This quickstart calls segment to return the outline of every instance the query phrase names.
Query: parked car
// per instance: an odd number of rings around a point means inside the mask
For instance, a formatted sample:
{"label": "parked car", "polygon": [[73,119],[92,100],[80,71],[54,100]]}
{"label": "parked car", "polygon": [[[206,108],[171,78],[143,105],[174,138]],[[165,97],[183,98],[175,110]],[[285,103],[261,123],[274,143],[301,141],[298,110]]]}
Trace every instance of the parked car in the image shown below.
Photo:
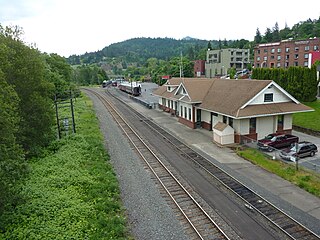
{"label": "parked car", "polygon": [[299,140],[300,139],[296,136],[288,134],[279,134],[273,133],[275,134],[271,134],[267,135],[264,139],[259,139],[257,144],[259,148],[263,150],[272,151],[276,148],[276,149],[285,148],[290,146],[293,144],[298,142]]}
{"label": "parked car", "polygon": [[280,157],[286,160],[296,161],[296,158],[299,158],[309,156],[314,156],[317,151],[317,147],[315,144],[308,142],[300,142],[289,148],[287,148],[281,151],[280,153]]}

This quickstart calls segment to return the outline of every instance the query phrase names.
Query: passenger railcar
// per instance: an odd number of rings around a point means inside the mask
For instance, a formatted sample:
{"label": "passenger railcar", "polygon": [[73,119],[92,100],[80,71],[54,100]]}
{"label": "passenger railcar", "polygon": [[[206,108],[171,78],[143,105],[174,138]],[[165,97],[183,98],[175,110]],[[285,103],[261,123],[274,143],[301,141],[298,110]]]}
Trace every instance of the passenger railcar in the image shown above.
{"label": "passenger railcar", "polygon": [[132,96],[137,96],[141,95],[141,85],[136,82],[121,82],[118,87],[120,90],[128,93],[134,95]]}

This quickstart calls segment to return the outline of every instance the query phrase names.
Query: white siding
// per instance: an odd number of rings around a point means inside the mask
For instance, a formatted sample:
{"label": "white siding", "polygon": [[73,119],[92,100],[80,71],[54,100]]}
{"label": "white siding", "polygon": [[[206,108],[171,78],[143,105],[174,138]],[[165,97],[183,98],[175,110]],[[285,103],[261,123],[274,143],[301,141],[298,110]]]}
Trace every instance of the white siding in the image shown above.
{"label": "white siding", "polygon": [[241,125],[241,120],[235,119],[233,121],[233,127],[235,131],[235,133],[240,133],[241,131],[241,127],[240,129]]}
{"label": "white siding", "polygon": [[286,114],[288,115],[284,115],[284,124],[283,128],[284,130],[291,129],[292,129],[292,114]]}
{"label": "white siding", "polygon": [[258,133],[257,138],[259,139],[263,138],[267,135],[275,132],[274,129],[275,129],[274,122],[274,117],[272,116],[268,117],[265,117],[257,118],[257,122],[256,131]]}
{"label": "white siding", "polygon": [[[276,103],[283,102],[288,102],[292,100],[288,97],[286,95],[273,85],[271,85],[272,87],[266,89],[257,96],[249,105],[260,104]],[[272,93],[273,95],[273,102],[264,102],[264,95],[269,93]]]}
{"label": "white siding", "polygon": [[210,124],[211,118],[211,112],[205,111],[206,110],[201,110],[201,120],[204,122],[208,122],[206,123]]}
{"label": "white siding", "polygon": [[240,122],[240,132],[238,132],[242,135],[250,134],[249,133],[249,119],[241,119]]}

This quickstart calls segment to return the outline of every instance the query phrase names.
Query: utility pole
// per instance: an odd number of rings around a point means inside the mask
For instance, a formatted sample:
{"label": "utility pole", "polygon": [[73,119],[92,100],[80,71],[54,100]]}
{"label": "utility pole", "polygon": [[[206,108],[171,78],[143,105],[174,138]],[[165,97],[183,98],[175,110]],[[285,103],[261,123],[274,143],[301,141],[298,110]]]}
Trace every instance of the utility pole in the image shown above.
{"label": "utility pole", "polygon": [[[69,99],[59,99],[55,93],[55,102],[54,100],[55,105],[56,119],[57,123],[58,139],[61,139],[62,135],[62,132],[65,132],[65,135],[68,135],[70,130],[69,125],[69,119],[71,116],[72,128],[72,133],[75,134],[76,132],[75,122],[74,111],[73,98],[71,90],[69,93],[70,94]],[[63,110],[66,109],[68,110]]]}

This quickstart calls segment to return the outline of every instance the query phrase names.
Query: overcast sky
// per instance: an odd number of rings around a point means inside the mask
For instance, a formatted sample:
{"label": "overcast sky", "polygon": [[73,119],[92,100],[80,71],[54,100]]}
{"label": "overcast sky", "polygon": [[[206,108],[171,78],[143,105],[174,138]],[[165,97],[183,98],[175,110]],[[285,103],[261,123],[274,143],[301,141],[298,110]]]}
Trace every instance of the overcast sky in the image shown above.
{"label": "overcast sky", "polygon": [[72,54],[82,54],[86,52],[97,51],[111,44],[138,37],[166,37],[180,39],[187,36],[207,40],[231,40],[242,39],[253,40],[258,27],[263,35],[267,27],[272,28],[277,22],[281,30],[286,24],[290,27],[297,23],[309,19],[318,19],[320,15],[320,0],[314,0],[303,1],[285,0],[252,1],[227,0],[223,1],[207,0],[192,1],[187,0],[76,0],[0,0],[0,24],[4,26],[11,25],[18,25],[24,29],[24,41],[30,44],[36,44],[40,51],[50,53],[56,53],[67,57]]}

